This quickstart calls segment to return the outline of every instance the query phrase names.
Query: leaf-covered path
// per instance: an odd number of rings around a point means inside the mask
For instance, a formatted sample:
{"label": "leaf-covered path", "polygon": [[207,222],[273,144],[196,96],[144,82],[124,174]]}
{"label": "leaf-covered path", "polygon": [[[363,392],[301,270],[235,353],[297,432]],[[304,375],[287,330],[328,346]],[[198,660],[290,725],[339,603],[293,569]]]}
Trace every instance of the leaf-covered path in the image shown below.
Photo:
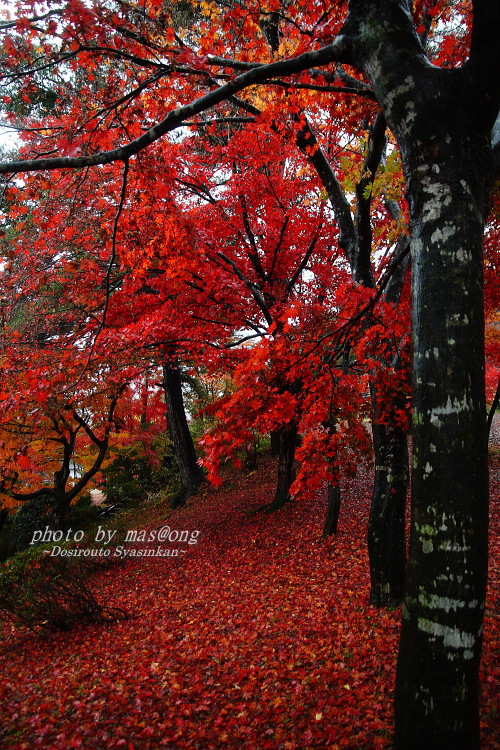
{"label": "leaf-covered path", "polygon": [[[183,510],[168,515],[170,529],[200,530],[199,541],[180,558],[130,560],[105,570],[96,581],[98,596],[135,614],[131,620],[106,626],[85,626],[66,634],[42,636],[3,627],[0,643],[1,746],[8,748],[126,748],[211,749],[294,750],[349,748],[353,750],[390,748],[391,704],[400,611],[378,611],[367,605],[368,581],[365,537],[371,478],[363,471],[345,488],[339,535],[326,541],[321,538],[325,500],[296,503],[273,515],[248,512],[271,499],[274,475],[268,460],[262,460],[257,471],[247,477],[233,472],[224,488],[206,490]],[[483,750],[498,748],[499,727],[496,702],[499,691],[498,646],[500,639],[499,528],[500,454],[492,457],[492,560],[483,667]],[[158,515],[154,528],[166,523],[167,515]]]}

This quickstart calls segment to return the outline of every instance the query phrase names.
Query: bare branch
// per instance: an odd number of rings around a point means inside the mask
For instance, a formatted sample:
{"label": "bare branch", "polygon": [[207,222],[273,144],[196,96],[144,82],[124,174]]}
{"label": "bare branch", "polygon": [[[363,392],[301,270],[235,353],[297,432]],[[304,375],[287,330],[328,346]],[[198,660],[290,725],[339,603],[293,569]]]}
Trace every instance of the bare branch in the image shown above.
{"label": "bare branch", "polygon": [[280,232],[280,236],[277,244],[274,249],[272,262],[271,267],[268,276],[272,278],[276,264],[279,252],[283,242],[284,236],[285,235],[289,220],[289,216],[285,216]]}
{"label": "bare branch", "polygon": [[296,136],[296,144],[316,170],[326,191],[338,224],[340,233],[338,242],[340,247],[344,250],[352,268],[354,262],[357,245],[356,231],[349,203],[328,160],[303,114],[297,117],[301,127]]}
{"label": "bare branch", "polygon": [[305,268],[310,258],[314,251],[318,238],[319,232],[321,229],[321,225],[320,225],[310,244],[310,245],[303,257],[294,274],[287,286],[287,295],[290,294],[294,286],[300,275]]}
{"label": "bare branch", "polygon": [[378,113],[372,126],[369,131],[369,138],[367,152],[360,179],[356,186],[356,228],[358,244],[353,275],[355,280],[367,287],[374,287],[375,283],[370,261],[372,242],[371,213],[371,194],[376,172],[380,164],[386,144],[386,122],[382,113]]}

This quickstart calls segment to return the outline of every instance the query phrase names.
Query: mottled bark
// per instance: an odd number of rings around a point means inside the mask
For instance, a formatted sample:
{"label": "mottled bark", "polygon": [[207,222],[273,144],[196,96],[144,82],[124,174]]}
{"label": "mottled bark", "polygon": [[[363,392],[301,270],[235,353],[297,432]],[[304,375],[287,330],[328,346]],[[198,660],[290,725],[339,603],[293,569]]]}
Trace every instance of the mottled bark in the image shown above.
{"label": "mottled bark", "polygon": [[420,748],[425,740],[437,748],[461,748],[469,750],[479,747],[478,682],[487,570],[488,486],[484,368],[484,325],[482,284],[482,248],[484,193],[474,175],[486,154],[486,139],[476,136],[457,138],[454,125],[441,114],[434,121],[435,133],[423,141],[425,147],[406,154],[412,223],[414,365],[413,376],[413,460],[410,559],[398,665],[396,697],[396,748]]}
{"label": "mottled bark", "polygon": [[163,385],[167,410],[167,416],[169,433],[173,443],[173,448],[179,469],[181,481],[181,487],[171,500],[170,504],[172,508],[181,507],[198,489],[204,478],[204,473],[198,462],[197,455],[186,417],[183,400],[181,375],[178,363],[170,362],[163,365]]}
{"label": "mottled bark", "polygon": [[442,70],[432,67],[425,58],[404,1],[389,0],[369,5],[358,0],[351,3],[351,33],[357,37],[357,61],[367,75],[398,142],[403,160],[410,208],[413,287],[412,309],[414,342],[412,511],[409,562],[398,663],[395,702],[395,749],[475,750],[479,749],[479,673],[487,568],[488,485],[484,377],[484,345],[482,237],[492,159],[490,133],[498,111],[498,88],[486,83],[498,79],[499,3],[475,3],[475,11],[485,27],[482,37],[475,34],[471,62],[459,70]]}

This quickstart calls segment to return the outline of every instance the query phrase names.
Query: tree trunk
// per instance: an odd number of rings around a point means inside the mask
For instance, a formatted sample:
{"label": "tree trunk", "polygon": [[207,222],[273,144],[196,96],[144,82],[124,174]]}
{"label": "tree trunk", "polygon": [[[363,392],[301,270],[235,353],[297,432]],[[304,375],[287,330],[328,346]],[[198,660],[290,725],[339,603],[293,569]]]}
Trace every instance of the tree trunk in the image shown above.
{"label": "tree trunk", "polygon": [[295,462],[295,451],[297,442],[298,430],[296,421],[292,421],[279,429],[278,477],[275,495],[272,503],[268,506],[268,510],[272,512],[281,508],[290,500],[290,487],[295,478],[294,464]]}
{"label": "tree trunk", "polygon": [[66,527],[66,521],[68,509],[68,504],[65,495],[61,495],[60,493],[54,493],[52,497],[53,497],[53,502],[54,512],[58,522],[59,528],[64,530]]}
{"label": "tree trunk", "polygon": [[9,515],[7,508],[1,508],[0,511],[0,533],[8,519]]}
{"label": "tree trunk", "polygon": [[[336,483],[329,481],[327,487],[327,509],[323,531],[323,538],[337,533],[339,516],[341,505],[341,493],[339,481],[340,475],[340,467],[338,463],[337,456],[330,456],[328,460],[331,472],[336,479]],[[331,408],[329,418],[324,425],[332,436],[337,430],[337,415]],[[347,371],[348,354],[346,354],[344,371]],[[335,381],[335,388],[338,383],[338,378]]]}
{"label": "tree trunk", "polygon": [[[392,605],[402,600],[406,561],[404,516],[408,477],[408,470],[404,467],[403,456],[404,446],[393,445],[395,438],[389,426],[386,434],[380,434],[375,448],[377,469],[374,484],[368,534],[372,585],[370,601],[378,606]],[[386,119],[380,111],[371,126],[366,156],[361,175],[356,187],[356,224],[352,220],[349,204],[326,157],[307,123],[303,122],[296,140],[298,146],[314,166],[328,195],[339,226],[339,245],[345,252],[350,264],[352,277],[355,282],[369,289],[375,289],[375,280],[371,261],[372,239],[371,214],[371,186],[386,149]],[[402,233],[394,247],[391,262],[395,264],[383,298],[389,302],[398,303],[404,284],[408,262],[409,239]],[[327,512],[324,535],[331,523],[336,527],[335,514],[339,513],[334,504]],[[391,215],[398,221],[400,210],[394,201],[387,200]],[[345,372],[347,372],[349,353],[347,349],[345,357]],[[379,415],[373,412],[371,421],[375,423]],[[398,438],[403,444],[406,438],[398,433]],[[397,412],[389,412],[389,419]],[[393,363],[381,362],[391,367]]]}
{"label": "tree trunk", "polygon": [[255,470],[257,466],[257,438],[255,435],[252,443],[248,443],[245,448],[245,469],[249,471]]}
{"label": "tree trunk", "polygon": [[430,138],[433,149],[412,158],[412,175],[409,179],[412,226],[414,363],[413,386],[413,467],[410,559],[398,662],[395,707],[395,748],[409,750],[429,746],[439,749],[471,750],[479,747],[479,668],[487,572],[488,484],[484,367],[484,328],[482,284],[482,246],[484,199],[475,179],[484,158],[484,146],[467,139],[451,148],[445,144],[452,127],[439,129],[434,121],[435,136]]}
{"label": "tree trunk", "polygon": [[168,427],[173,444],[174,453],[178,463],[181,480],[181,488],[174,496],[170,502],[171,508],[177,508],[185,504],[191,495],[195,494],[204,479],[203,469],[198,465],[196,452],[184,409],[181,375],[178,363],[165,363],[163,367],[163,385],[167,410]]}
{"label": "tree trunk", "polygon": [[323,532],[323,537],[327,537],[336,534],[338,529],[338,522],[341,504],[341,497],[339,484],[334,485],[328,482],[327,493],[327,510]]}
{"label": "tree trunk", "polygon": [[[375,465],[374,483],[367,535],[370,566],[370,604],[379,607],[399,605],[403,600],[406,571],[406,553],[405,516],[409,482],[408,441],[406,431],[401,425],[399,412],[407,410],[403,395],[394,394],[390,404],[385,404],[385,420],[381,423],[381,411],[376,386],[370,383],[372,427]],[[389,282],[384,296],[386,301],[395,304],[399,302],[403,289],[408,263],[407,255],[398,265]],[[393,361],[380,361],[387,367],[402,368],[398,352]],[[408,250],[408,238],[404,237],[398,242],[401,251]]]}
{"label": "tree trunk", "polygon": [[71,503],[72,497],[66,490],[66,485],[70,476],[70,462],[73,455],[76,433],[74,433],[64,446],[63,456],[61,468],[54,472],[54,484],[52,492],[54,511],[61,529],[65,529],[66,523],[67,513]]}
{"label": "tree trunk", "polygon": [[280,446],[280,430],[273,430],[270,434],[271,456],[275,457],[279,454]]}
{"label": "tree trunk", "polygon": [[446,750],[478,750],[480,746],[479,721],[479,672],[487,573],[488,481],[485,396],[482,237],[492,159],[490,136],[498,111],[498,3],[474,2],[474,29],[470,61],[460,69],[446,70],[432,66],[426,59],[404,1],[384,0],[372,4],[351,0],[352,14],[343,32],[356,34],[357,60],[367,76],[399,145],[403,162],[411,219],[413,360],[413,458],[410,550],[395,691],[395,750]]}
{"label": "tree trunk", "polygon": [[487,419],[487,431],[488,441],[490,434],[492,425],[495,413],[500,403],[500,380],[499,380],[494,398],[489,411]]}
{"label": "tree trunk", "polygon": [[391,419],[387,424],[379,423],[380,412],[375,388],[371,385],[372,407],[372,424],[375,465],[375,476],[368,530],[368,547],[370,563],[370,604],[378,607],[393,606],[401,603],[403,599],[406,568],[405,513],[409,479],[407,433]]}

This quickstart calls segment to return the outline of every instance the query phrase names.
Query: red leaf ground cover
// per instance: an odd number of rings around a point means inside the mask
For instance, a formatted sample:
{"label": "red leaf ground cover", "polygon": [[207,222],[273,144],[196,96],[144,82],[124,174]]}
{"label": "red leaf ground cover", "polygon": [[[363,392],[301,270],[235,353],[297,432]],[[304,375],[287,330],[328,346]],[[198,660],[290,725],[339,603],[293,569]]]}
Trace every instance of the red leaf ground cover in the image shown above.
{"label": "red leaf ground cover", "polygon": [[[69,633],[41,636],[4,626],[0,643],[2,748],[123,748],[137,750],[152,748],[307,750],[311,748],[381,749],[390,747],[392,699],[400,611],[379,611],[367,605],[369,583],[365,539],[371,482],[369,472],[361,472],[345,489],[339,535],[327,540],[321,538],[325,498],[292,504],[274,515],[249,512],[272,498],[274,474],[268,459],[251,475],[231,473],[225,487],[206,490],[183,510],[161,516],[155,526],[167,520],[172,529],[201,529],[199,540],[184,557],[129,560],[100,574],[96,582],[98,597],[130,611],[135,617],[112,625],[79,627]],[[500,641],[499,524],[500,452],[492,457],[492,559],[483,666],[483,749],[498,748],[499,722],[496,706],[499,692],[498,645]]]}

